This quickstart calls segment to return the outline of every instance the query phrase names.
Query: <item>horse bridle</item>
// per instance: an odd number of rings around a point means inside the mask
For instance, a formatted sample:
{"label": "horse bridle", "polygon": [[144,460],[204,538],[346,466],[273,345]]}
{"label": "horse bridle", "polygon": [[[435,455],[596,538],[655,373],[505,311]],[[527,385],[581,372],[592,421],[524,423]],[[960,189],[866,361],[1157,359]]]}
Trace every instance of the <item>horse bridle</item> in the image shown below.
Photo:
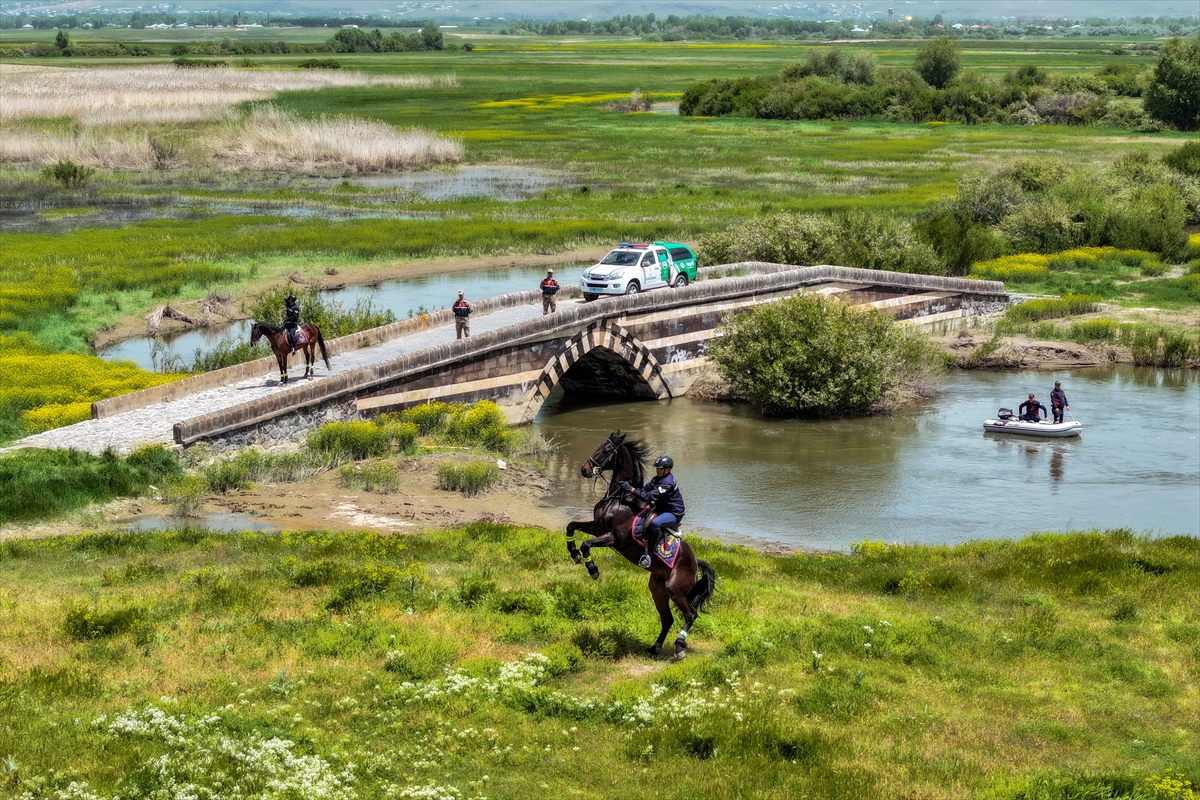
{"label": "horse bridle", "polygon": [[613,447],[601,463],[596,462],[593,457],[588,457],[585,463],[590,464],[593,468],[594,472],[598,473],[606,468],[616,455],[619,446],[614,444],[610,438],[606,442]]}

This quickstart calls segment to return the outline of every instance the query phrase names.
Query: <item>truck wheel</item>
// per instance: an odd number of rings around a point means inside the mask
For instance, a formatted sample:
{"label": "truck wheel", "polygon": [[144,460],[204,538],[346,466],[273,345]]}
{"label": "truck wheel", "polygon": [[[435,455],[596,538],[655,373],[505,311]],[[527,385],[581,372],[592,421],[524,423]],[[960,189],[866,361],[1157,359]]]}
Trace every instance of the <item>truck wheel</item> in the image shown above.
{"label": "truck wheel", "polygon": [[583,298],[585,302],[591,302],[597,299],[598,295],[591,293],[583,293]]}
{"label": "truck wheel", "polygon": [[640,284],[636,281],[631,281],[627,288],[625,292],[626,295],[632,295],[636,294],[640,292]]}
{"label": "truck wheel", "polygon": [[682,288],[688,286],[688,277],[686,274],[680,273],[676,278],[674,285],[677,288]]}

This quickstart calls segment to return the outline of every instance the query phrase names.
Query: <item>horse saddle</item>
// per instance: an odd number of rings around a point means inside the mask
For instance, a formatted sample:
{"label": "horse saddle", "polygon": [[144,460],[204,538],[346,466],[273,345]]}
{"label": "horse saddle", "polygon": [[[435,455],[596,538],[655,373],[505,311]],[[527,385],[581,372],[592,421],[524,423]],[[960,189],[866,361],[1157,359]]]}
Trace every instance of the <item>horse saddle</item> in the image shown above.
{"label": "horse saddle", "polygon": [[303,347],[304,345],[308,344],[309,339],[305,332],[302,328],[297,328],[292,334],[291,342],[293,350]]}
{"label": "horse saddle", "polygon": [[[654,555],[669,568],[673,569],[681,548],[682,541],[677,529],[665,529],[664,533],[654,551]],[[634,519],[632,529],[632,534],[635,541],[644,548],[645,544],[645,532],[653,521],[658,515],[647,511],[640,512]]]}

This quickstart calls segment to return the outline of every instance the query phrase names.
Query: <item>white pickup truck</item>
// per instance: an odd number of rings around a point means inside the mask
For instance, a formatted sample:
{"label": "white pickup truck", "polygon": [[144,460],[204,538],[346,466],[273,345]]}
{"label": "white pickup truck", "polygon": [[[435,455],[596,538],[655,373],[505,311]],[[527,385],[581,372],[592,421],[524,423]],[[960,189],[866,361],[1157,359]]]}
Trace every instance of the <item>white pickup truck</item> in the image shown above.
{"label": "white pickup truck", "polygon": [[604,295],[634,294],[646,290],[670,286],[679,287],[685,286],[696,278],[697,258],[687,245],[665,242],[637,244],[622,243],[597,263],[583,272],[580,285],[584,300],[590,301]]}

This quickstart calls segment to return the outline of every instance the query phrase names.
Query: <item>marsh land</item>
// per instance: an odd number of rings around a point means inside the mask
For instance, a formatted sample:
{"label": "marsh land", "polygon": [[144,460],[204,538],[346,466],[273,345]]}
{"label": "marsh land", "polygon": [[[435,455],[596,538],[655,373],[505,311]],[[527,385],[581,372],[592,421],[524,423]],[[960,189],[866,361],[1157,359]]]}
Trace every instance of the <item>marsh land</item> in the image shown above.
{"label": "marsh land", "polygon": [[[548,496],[571,464],[548,443],[577,410],[536,431],[506,429],[485,406],[329,427],[289,449],[237,453],[142,451],[128,458],[28,451],[0,457],[0,790],[19,798],[465,798],[690,796],[1193,799],[1199,778],[1200,544],[1191,529],[1147,532],[1140,522],[1020,518],[1019,529],[975,513],[976,533],[906,545],[883,545],[879,527],[829,519],[840,535],[764,552],[702,536],[688,539],[718,574],[717,592],[679,664],[643,655],[658,628],[641,570],[602,553],[598,583],[569,561],[558,525],[581,497]],[[0,429],[0,443],[86,418],[92,401],[181,377],[97,358],[95,348],[146,331],[146,316],[172,303],[211,323],[247,315],[264,292],[501,266],[570,264],[621,241],[684,240],[719,260],[825,261],[997,279],[1032,300],[985,324],[941,337],[947,369],[1131,363],[1129,385],[1193,400],[1200,340],[1200,183],[1177,156],[1196,134],[1115,126],[1115,116],[1057,125],[774,119],[676,114],[684,93],[701,81],[774,77],[830,45],[792,42],[650,42],[627,38],[445,33],[473,50],[335,54],[339,69],[298,69],[307,54],[222,56],[215,31],[71,31],[77,44],[147,46],[153,56],[0,57]],[[1034,67],[1050,86],[1096,91],[1103,70],[1147,80],[1163,42],[1108,38],[963,42],[962,69],[980,86]],[[843,44],[881,70],[910,68],[922,41]],[[227,533],[203,529],[203,513],[268,516],[275,530]],[[1077,475],[1078,452],[1013,452],[1037,470]],[[325,42],[329,30],[239,31],[238,41]],[[1196,488],[1190,477],[1148,464],[1130,484]],[[1122,447],[1114,445],[1083,472],[1102,494]],[[5,47],[53,46],[54,32],[5,31]],[[894,461],[861,425],[862,456],[884,473]],[[152,514],[164,528],[128,533],[115,519]],[[174,65],[170,48],[187,45],[187,58],[225,60],[224,66]],[[1021,505],[1019,490],[979,501]]]}

